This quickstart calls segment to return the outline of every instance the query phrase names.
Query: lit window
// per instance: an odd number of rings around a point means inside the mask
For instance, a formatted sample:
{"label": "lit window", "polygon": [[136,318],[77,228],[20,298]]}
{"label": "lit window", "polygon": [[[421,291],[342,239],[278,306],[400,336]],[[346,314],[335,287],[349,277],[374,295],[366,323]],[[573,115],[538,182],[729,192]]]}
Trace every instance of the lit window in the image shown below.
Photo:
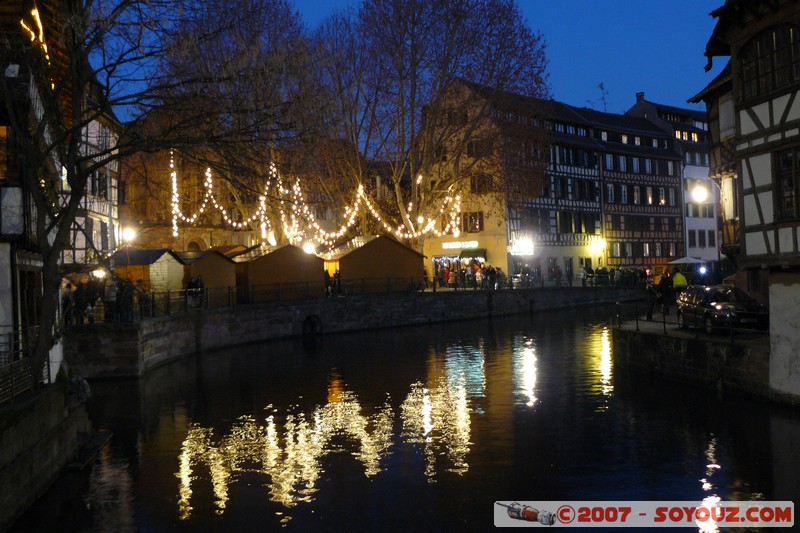
{"label": "lit window", "polygon": [[621,142],[624,144],[628,144],[628,136],[624,134],[622,134],[621,138]]}
{"label": "lit window", "polygon": [[653,188],[649,186],[648,186],[645,193],[646,197],[646,204],[649,205],[653,205]]}
{"label": "lit window", "polygon": [[608,140],[608,136],[606,131],[602,131],[601,134],[601,140],[606,141]]}
{"label": "lit window", "polygon": [[698,142],[698,134],[694,132],[691,133],[691,138],[692,142]]}
{"label": "lit window", "polygon": [[0,126],[0,179],[4,179],[7,178],[8,168],[8,151],[7,126]]}
{"label": "lit window", "polygon": [[666,205],[666,199],[665,188],[661,187],[659,189],[659,205]]}
{"label": "lit window", "polygon": [[637,205],[640,204],[641,199],[640,198],[640,187],[638,186],[634,186],[633,189],[633,203]]}
{"label": "lit window", "polygon": [[800,147],[783,151],[776,154],[776,175],[775,177],[777,189],[777,208],[778,216],[782,219],[795,219],[800,217],[800,202],[798,202],[800,195]]}
{"label": "lit window", "polygon": [[649,257],[650,255],[650,244],[648,243],[643,243],[643,256],[645,257]]}
{"label": "lit window", "polygon": [[634,144],[638,146],[641,144],[641,138],[639,136],[635,136],[634,139]]}
{"label": "lit window", "polygon": [[681,134],[681,139],[684,140],[688,140],[688,132],[684,131],[682,131]]}
{"label": "lit window", "polygon": [[681,131],[679,130],[675,130],[675,134],[676,138],[680,139],[681,137]]}

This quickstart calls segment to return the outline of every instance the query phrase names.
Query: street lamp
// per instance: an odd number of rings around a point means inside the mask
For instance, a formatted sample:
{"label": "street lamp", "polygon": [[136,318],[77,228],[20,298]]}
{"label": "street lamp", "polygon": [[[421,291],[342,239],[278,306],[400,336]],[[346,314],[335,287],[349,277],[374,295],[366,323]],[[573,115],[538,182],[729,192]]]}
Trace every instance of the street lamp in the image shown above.
{"label": "street lamp", "polygon": [[605,249],[608,243],[601,237],[591,240],[589,244],[589,250],[593,257],[598,257],[598,267],[602,266],[603,261],[602,261]]}
{"label": "street lamp", "polygon": [[[697,180],[691,191],[691,197],[694,202],[698,204],[705,204],[712,202],[715,207],[714,218],[715,223],[714,225],[716,256],[716,262],[718,263],[720,259],[720,247],[719,222],[719,215],[715,209],[721,209],[722,195],[722,191],[720,186],[717,181],[711,178],[706,179]],[[710,188],[706,183],[711,182],[717,189],[718,197],[714,197]],[[687,236],[686,240],[687,246],[687,256],[688,254],[688,233],[690,229],[688,224],[685,224]]]}
{"label": "street lamp", "polygon": [[137,237],[137,232],[135,228],[131,227],[126,227],[122,229],[121,237],[123,241],[126,253],[127,261],[125,272],[125,277],[129,279],[130,257],[130,250],[131,242]]}

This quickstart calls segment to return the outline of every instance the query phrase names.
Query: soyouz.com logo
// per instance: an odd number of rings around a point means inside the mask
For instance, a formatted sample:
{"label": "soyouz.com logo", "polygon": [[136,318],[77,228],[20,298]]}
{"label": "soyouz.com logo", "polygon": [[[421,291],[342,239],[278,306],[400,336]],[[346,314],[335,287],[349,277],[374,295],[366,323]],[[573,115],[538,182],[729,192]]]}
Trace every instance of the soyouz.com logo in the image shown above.
{"label": "soyouz.com logo", "polygon": [[733,527],[737,528],[794,527],[794,503],[790,501],[727,501],[711,502],[684,501],[566,502],[562,501],[532,502],[513,502],[507,503],[496,501],[493,521],[497,527],[519,526],[598,527],[679,527],[695,526],[703,528],[718,527]]}

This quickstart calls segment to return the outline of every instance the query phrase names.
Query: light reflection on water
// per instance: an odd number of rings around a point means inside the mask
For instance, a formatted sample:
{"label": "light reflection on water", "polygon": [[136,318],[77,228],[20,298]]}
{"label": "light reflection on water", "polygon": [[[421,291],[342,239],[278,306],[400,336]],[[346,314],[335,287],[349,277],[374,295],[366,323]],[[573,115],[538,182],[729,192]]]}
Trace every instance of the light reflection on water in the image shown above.
{"label": "light reflection on water", "polygon": [[362,464],[365,476],[372,477],[381,470],[380,461],[386,454],[391,442],[393,419],[393,411],[388,402],[366,417],[357,398],[342,382],[334,371],[329,382],[328,403],[308,413],[287,413],[281,428],[271,413],[262,423],[249,416],[243,416],[236,421],[228,434],[216,440],[212,429],[195,424],[191,426],[181,448],[178,476],[180,480],[179,516],[182,521],[190,518],[192,513],[191,499],[193,484],[205,481],[199,470],[204,466],[210,473],[209,480],[213,487],[215,511],[219,516],[224,513],[229,497],[229,486],[241,474],[245,472],[261,474],[271,500],[290,508],[301,502],[311,502],[318,489],[317,484],[322,469],[320,459],[324,455],[342,450],[339,438],[352,445],[350,453]]}
{"label": "light reflection on water", "polygon": [[120,523],[120,531],[202,530],[261,531],[282,527],[298,530],[376,530],[385,525],[388,512],[397,528],[421,530],[485,530],[492,526],[495,500],[654,500],[799,499],[800,489],[788,474],[800,468],[792,443],[800,439],[800,421],[757,403],[728,398],[723,402],[712,394],[614,370],[612,332],[603,314],[587,311],[327,337],[319,350],[306,351],[296,343],[274,343],[199,356],[158,369],[139,382],[96,385],[93,418],[111,427],[115,434],[79,488],[70,487],[62,497],[77,499],[71,506],[42,502],[43,509],[72,508],[69,520],[55,513],[52,523],[40,523],[48,513],[34,510],[18,530],[66,530],[58,524],[74,523],[73,531],[103,531],[102,524]]}

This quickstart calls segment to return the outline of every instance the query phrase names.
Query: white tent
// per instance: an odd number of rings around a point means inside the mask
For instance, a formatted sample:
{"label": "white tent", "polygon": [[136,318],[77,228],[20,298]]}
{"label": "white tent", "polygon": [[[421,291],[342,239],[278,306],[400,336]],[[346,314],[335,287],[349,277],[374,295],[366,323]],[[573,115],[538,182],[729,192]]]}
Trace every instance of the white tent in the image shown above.
{"label": "white tent", "polygon": [[682,258],[671,261],[666,264],[670,265],[674,265],[695,264],[704,264],[707,262],[704,260],[698,259],[691,257],[682,257]]}

